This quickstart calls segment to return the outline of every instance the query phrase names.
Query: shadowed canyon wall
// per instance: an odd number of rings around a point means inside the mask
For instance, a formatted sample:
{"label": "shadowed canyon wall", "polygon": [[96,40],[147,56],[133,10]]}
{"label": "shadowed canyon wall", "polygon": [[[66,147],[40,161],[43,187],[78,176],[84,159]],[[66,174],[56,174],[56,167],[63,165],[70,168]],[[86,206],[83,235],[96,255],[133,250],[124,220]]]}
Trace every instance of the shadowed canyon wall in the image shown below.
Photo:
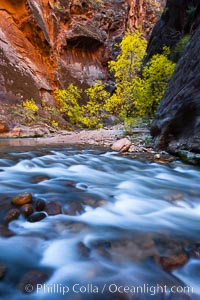
{"label": "shadowed canyon wall", "polygon": [[189,34],[191,39],[186,46],[178,62],[173,76],[169,84],[165,94],[159,106],[153,122],[151,131],[154,138],[156,147],[162,149],[166,149],[171,152],[176,152],[181,149],[185,149],[195,152],[200,153],[200,61],[199,57],[200,45],[200,4],[198,0],[188,1],[175,0],[173,1],[168,0],[163,16],[156,25],[153,31],[148,48],[150,57],[154,52],[159,52],[160,48],[163,44],[169,45],[172,49],[180,39]]}

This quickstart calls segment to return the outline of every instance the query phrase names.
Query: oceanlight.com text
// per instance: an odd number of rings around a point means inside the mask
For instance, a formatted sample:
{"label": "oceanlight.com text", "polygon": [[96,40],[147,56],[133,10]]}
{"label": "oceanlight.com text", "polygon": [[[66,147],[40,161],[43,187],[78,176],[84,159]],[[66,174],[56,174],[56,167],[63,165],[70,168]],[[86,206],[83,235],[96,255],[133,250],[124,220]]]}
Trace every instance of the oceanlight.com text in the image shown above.
{"label": "oceanlight.com text", "polygon": [[190,286],[176,286],[158,285],[160,284],[154,285],[146,284],[135,286],[137,285],[122,285],[114,283],[104,284],[99,286],[92,283],[83,284],[77,283],[70,285],[72,286],[58,283],[52,284],[37,284],[35,288],[30,284],[25,285],[25,292],[29,293],[34,292],[41,294],[56,294],[60,295],[75,294],[102,294],[107,293],[113,294],[117,293],[126,294],[147,294],[153,296],[157,294],[194,294],[194,288]]}

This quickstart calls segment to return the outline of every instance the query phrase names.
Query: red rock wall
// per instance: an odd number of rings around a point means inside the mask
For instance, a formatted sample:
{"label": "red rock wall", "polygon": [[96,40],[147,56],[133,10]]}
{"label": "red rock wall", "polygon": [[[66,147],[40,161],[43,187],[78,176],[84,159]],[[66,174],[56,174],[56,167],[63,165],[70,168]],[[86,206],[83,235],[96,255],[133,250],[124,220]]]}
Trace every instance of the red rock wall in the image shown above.
{"label": "red rock wall", "polygon": [[[116,56],[114,45],[119,42],[127,28],[137,28],[141,25],[144,31],[148,34],[156,20],[157,13],[160,6],[160,1],[150,0],[71,0],[0,0],[0,103],[17,103],[25,99],[33,97],[38,102],[43,98],[51,100],[50,95],[55,88],[65,88],[70,81],[80,85],[89,85],[97,79],[105,79],[107,75],[107,61]],[[151,2],[155,4],[151,8]]]}

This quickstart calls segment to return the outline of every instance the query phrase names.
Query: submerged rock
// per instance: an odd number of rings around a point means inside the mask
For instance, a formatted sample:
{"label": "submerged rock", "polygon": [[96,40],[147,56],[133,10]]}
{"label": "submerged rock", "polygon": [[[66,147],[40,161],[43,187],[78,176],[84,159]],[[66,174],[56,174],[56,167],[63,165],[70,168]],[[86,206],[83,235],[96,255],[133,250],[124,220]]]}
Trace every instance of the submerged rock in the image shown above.
{"label": "submerged rock", "polygon": [[86,246],[85,245],[83,242],[79,242],[77,248],[78,246],[78,252],[81,257],[83,257],[88,258],[90,254],[91,250]]}
{"label": "submerged rock", "polygon": [[51,216],[61,214],[62,212],[62,208],[60,204],[61,203],[59,203],[55,201],[51,201],[51,202],[46,203],[44,209],[44,210],[47,214]]}
{"label": "submerged rock", "polygon": [[1,263],[0,264],[0,280],[5,276],[7,269],[6,265],[5,265]]}
{"label": "submerged rock", "polygon": [[4,219],[4,223],[7,224],[12,221],[16,219],[18,219],[18,218],[20,215],[20,211],[21,210],[17,209],[13,208],[15,209],[10,209],[7,213]]}
{"label": "submerged rock", "polygon": [[81,214],[84,210],[82,205],[78,202],[73,202],[69,204],[64,206],[63,210],[65,214],[73,216],[74,215]]}
{"label": "submerged rock", "polygon": [[36,270],[32,270],[32,271],[27,272],[21,280],[18,287],[19,287],[20,290],[25,293],[30,293],[34,291],[36,289],[37,285],[38,284],[42,284],[46,281],[48,280],[48,275],[45,273],[41,271]]}
{"label": "submerged rock", "polygon": [[14,232],[10,231],[7,227],[8,226],[2,225],[0,223],[0,237],[10,237],[14,235]]}
{"label": "submerged rock", "polygon": [[160,263],[164,270],[169,272],[175,269],[184,265],[188,260],[188,255],[183,251],[180,252],[175,254],[171,256],[165,257],[160,257]]}

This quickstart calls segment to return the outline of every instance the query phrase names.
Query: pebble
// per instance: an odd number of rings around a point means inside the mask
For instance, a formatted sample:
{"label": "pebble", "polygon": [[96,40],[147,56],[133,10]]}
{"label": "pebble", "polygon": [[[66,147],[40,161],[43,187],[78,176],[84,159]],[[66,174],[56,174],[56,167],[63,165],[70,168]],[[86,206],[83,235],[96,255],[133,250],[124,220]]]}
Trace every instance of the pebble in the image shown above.
{"label": "pebble", "polygon": [[27,221],[28,220],[29,222],[33,222],[31,223],[40,221],[48,216],[46,214],[45,212],[36,212],[32,214],[28,217]]}
{"label": "pebble", "polygon": [[35,209],[38,211],[43,211],[45,207],[46,202],[42,199],[38,199],[35,204]]}
{"label": "pebble", "polygon": [[18,209],[12,208],[14,209],[10,209],[7,213],[4,219],[4,223],[7,224],[12,221],[16,219],[18,219],[18,218],[20,215],[20,210]]}
{"label": "pebble", "polygon": [[44,211],[46,211],[47,214],[51,216],[61,214],[62,212],[62,208],[59,202],[53,201],[51,202],[49,202],[45,204]]}
{"label": "pebble", "polygon": [[12,204],[17,206],[21,206],[25,204],[33,202],[32,201],[32,194],[28,193],[22,193],[24,194],[19,194],[14,197],[13,197],[11,202]]}
{"label": "pebble", "polygon": [[33,206],[30,204],[24,204],[20,209],[22,214],[26,216],[27,216],[31,215],[34,211]]}

